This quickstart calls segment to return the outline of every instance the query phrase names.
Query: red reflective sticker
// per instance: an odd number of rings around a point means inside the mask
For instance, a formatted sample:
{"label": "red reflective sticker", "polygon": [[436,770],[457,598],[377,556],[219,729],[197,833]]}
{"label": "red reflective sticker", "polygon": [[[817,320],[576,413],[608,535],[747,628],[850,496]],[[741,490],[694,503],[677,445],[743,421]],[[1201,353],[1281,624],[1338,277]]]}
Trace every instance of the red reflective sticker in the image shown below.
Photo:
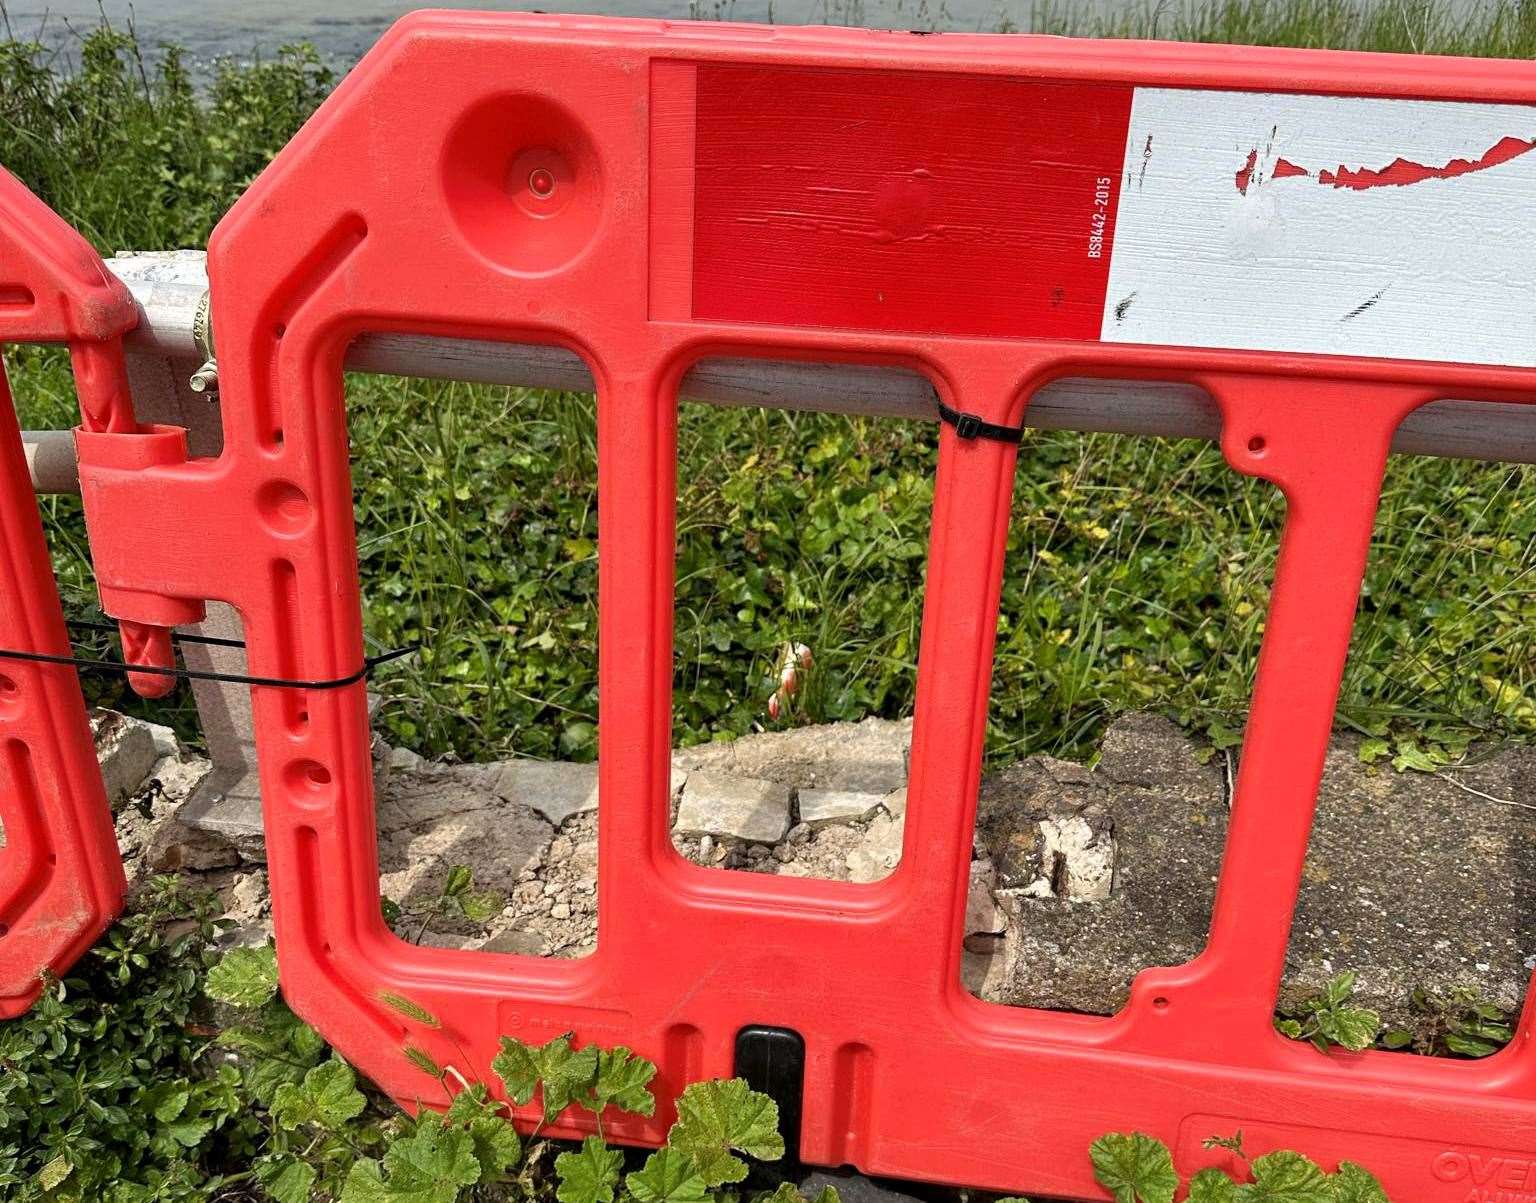
{"label": "red reflective sticker", "polygon": [[1098,339],[1101,325],[1133,89],[1127,85],[1038,82],[999,77],[703,64],[697,68],[693,314],[698,319],[969,336]]}

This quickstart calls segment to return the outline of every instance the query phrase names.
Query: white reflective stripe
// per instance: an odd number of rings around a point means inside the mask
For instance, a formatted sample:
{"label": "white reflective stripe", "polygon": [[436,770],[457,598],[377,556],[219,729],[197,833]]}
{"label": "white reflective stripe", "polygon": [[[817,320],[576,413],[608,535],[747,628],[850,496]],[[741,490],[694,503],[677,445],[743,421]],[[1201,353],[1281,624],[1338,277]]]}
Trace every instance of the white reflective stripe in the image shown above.
{"label": "white reflective stripe", "polygon": [[1286,351],[1536,367],[1536,106],[1138,88],[1133,101],[1101,338],[1112,342]]}

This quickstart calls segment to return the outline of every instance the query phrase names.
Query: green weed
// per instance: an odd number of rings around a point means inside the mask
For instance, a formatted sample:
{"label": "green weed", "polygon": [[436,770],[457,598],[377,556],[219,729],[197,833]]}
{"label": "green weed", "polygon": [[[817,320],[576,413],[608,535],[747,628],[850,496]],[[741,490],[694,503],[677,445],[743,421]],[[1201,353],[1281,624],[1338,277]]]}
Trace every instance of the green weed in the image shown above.
{"label": "green weed", "polygon": [[[592,758],[596,727],[596,514],[593,400],[585,395],[352,375],[347,387],[366,628],[383,645],[421,642],[418,658],[381,671],[382,722],[392,740],[428,754]],[[681,744],[796,723],[911,713],[937,432],[930,424],[683,405],[680,410],[673,735]],[[1271,487],[1236,475],[1207,443],[1052,432],[1031,434],[1022,448],[1009,538],[988,737],[993,761],[1039,752],[1087,757],[1109,717],[1130,708],[1158,708],[1225,747],[1242,731],[1284,507]],[[1536,521],[1532,467],[1397,457],[1388,471],[1338,721],[1364,735],[1363,756],[1430,770],[1484,742],[1536,734]],[[84,39],[74,73],[26,43],[0,43],[0,158],[105,249],[200,244],[216,218],[322,98],[333,81],[311,51],[296,47],[254,67],[222,62],[200,92],[172,49],[146,56],[128,36],[103,28]],[[1060,31],[1525,56],[1536,46],[1536,7],[1500,2],[1461,19],[1420,3],[1353,5],[1331,0],[1228,0],[1187,17],[1153,7],[1104,20],[1042,9],[1043,25]],[[74,396],[61,355],[21,347],[6,352],[25,426],[71,423]],[[93,598],[78,500],[47,497],[42,505],[67,606],[84,613]],[[778,719],[768,715],[785,644],[806,644],[814,664]],[[90,683],[99,701],[124,705],[120,682]],[[177,711],[156,714],[192,726],[184,690]]]}

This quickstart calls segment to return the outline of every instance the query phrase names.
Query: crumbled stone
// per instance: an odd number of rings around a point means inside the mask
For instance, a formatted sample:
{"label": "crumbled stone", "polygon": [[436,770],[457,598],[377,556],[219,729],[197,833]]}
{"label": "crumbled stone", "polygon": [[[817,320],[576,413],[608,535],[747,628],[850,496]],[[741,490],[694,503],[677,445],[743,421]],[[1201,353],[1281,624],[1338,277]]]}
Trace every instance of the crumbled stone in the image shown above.
{"label": "crumbled stone", "polygon": [[746,841],[774,843],[783,838],[789,828],[791,797],[790,790],[781,783],[755,778],[734,776],[710,770],[699,770],[691,773],[684,788],[678,810],[676,829],[681,834],[714,836]]}
{"label": "crumbled stone", "polygon": [[150,725],[113,711],[96,710],[91,713],[91,725],[97,758],[109,803],[115,804],[137,793],[156,762],[162,754],[156,745],[156,735]]}
{"label": "crumbled stone", "polygon": [[[1134,714],[1110,725],[1097,769],[1036,756],[982,778],[966,907],[961,974],[967,988],[994,1002],[1109,1014],[1118,1008],[1141,968],[1186,962],[1204,946],[1226,832],[1228,789],[1223,758],[1203,761],[1196,745],[1168,721]],[[1536,955],[1524,935],[1521,896],[1507,885],[1536,875],[1536,812],[1481,797],[1536,804],[1536,750],[1514,746],[1482,753],[1452,773],[1400,775],[1359,764],[1357,740],[1340,736],[1330,751],[1289,952],[1283,1002],[1305,997],[1341,968],[1358,973],[1357,998],[1396,1024],[1412,1021],[1405,1000],[1415,985],[1443,995],[1461,985],[1510,1010],[1520,1004]],[[507,799],[500,790],[506,766],[445,766],[400,757],[379,794],[380,851],[386,893],[405,901],[435,896],[450,864],[470,864],[479,889],[501,889],[506,905],[485,925],[434,917],[423,942],[541,956],[579,956],[596,947],[597,817],[590,809],[569,813],[557,830],[536,805]],[[897,727],[903,775],[889,790],[823,780],[845,768],[837,745],[867,727],[861,724],[777,733],[680,753],[671,784],[680,795],[675,843],[694,863],[757,873],[866,882],[884,878],[899,862],[906,804],[904,723],[871,727],[886,744]],[[118,815],[119,840],[133,881],[176,865],[219,891],[240,922],[231,939],[260,942],[269,932],[265,874],[240,847],[188,827],[180,804],[206,772],[206,763],[175,748],[169,730],[99,717],[111,745],[150,754]],[[753,799],[771,798],[765,830],[723,830],[703,803],[721,778]],[[804,820],[804,795],[831,791],[875,796],[879,806],[823,825]],[[802,791],[802,819],[790,827],[790,794]],[[793,758],[777,768],[764,759],[775,748]],[[401,930],[414,939],[421,912]],[[573,766],[594,782],[591,766]]]}
{"label": "crumbled stone", "polygon": [[1082,814],[1044,819],[1040,822],[1043,844],[1043,857],[1050,866],[1050,881],[1053,893],[1075,902],[1102,901],[1110,897],[1115,859],[1113,828],[1107,823],[1095,824]]}
{"label": "crumbled stone", "polygon": [[990,860],[982,859],[971,862],[964,931],[968,935],[978,934],[995,935],[1002,933],[1004,922],[997,908],[993,892],[996,884],[996,871]]}
{"label": "crumbled stone", "polygon": [[858,883],[867,883],[877,881],[889,875],[899,863],[903,838],[904,820],[881,814],[871,821],[860,844],[846,856],[848,880]]}
{"label": "crumbled stone", "polygon": [[385,745],[385,750],[382,759],[386,768],[390,771],[414,771],[419,769],[427,763],[424,758],[412,750]]}

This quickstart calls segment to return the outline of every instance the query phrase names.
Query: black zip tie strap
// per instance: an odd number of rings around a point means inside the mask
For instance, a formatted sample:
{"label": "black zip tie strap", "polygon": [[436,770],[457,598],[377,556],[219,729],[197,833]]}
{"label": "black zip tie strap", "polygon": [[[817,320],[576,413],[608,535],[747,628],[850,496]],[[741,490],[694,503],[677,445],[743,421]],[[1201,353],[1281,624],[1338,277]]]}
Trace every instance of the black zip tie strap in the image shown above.
{"label": "black zip tie strap", "polygon": [[1008,443],[1017,444],[1022,440],[1023,429],[990,423],[985,421],[977,415],[954,410],[939,399],[938,410],[940,420],[953,426],[958,437],[966,441],[979,438]]}
{"label": "black zip tie strap", "polygon": [[[323,691],[345,687],[363,680],[378,666],[416,652],[416,644],[364,657],[362,668],[344,677],[312,681],[217,672],[184,668],[131,664],[124,661],[75,657],[12,649],[0,649],[0,658],[70,666],[77,670],[120,674],[143,673],[148,675],[259,686]],[[178,633],[174,636],[178,641],[218,646],[241,648],[246,644],[238,640]],[[68,622],[67,626],[78,629],[112,632],[115,628],[105,624],[86,622]]]}

